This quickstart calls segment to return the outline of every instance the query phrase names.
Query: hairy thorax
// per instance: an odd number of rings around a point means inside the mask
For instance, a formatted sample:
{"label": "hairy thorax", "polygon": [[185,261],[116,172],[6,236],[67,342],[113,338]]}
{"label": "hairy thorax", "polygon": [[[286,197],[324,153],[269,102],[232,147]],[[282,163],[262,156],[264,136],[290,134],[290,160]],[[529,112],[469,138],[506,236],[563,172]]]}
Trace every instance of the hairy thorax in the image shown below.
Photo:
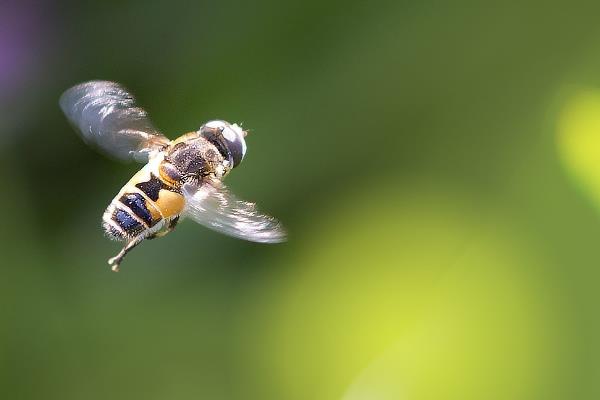
{"label": "hairy thorax", "polygon": [[187,182],[198,182],[203,178],[212,174],[219,175],[223,175],[223,158],[210,142],[194,133],[184,135],[173,141],[165,151],[164,159],[160,167],[160,174],[163,179],[175,185],[180,185]]}

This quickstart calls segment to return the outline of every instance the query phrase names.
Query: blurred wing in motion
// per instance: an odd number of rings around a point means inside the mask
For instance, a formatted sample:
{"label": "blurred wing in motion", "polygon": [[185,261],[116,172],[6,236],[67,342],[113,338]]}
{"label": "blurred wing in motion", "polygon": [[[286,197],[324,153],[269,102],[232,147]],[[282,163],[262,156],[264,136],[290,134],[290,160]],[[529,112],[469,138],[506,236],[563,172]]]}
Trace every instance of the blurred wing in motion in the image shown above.
{"label": "blurred wing in motion", "polygon": [[114,82],[104,81],[90,81],[73,87],[64,92],[59,101],[61,108],[73,126],[77,128],[86,143],[90,144],[115,157],[124,160],[133,160],[144,162],[148,161],[148,153],[161,148],[170,142],[152,124],[148,118],[147,113],[136,105],[134,97],[118,84]]}
{"label": "blurred wing in motion", "polygon": [[184,185],[183,192],[186,200],[186,204],[183,215],[188,216],[197,222],[209,228],[224,234],[249,241],[265,243],[278,243],[286,240],[286,233],[279,221],[273,217],[260,213],[257,209],[255,204],[237,199],[221,182],[216,183],[204,182],[200,186]]}

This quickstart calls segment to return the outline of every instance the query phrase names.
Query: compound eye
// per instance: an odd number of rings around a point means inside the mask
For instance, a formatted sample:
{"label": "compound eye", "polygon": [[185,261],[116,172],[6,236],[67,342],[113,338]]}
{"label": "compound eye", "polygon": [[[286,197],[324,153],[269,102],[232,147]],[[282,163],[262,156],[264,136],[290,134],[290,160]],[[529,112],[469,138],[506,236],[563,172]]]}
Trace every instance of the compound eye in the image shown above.
{"label": "compound eye", "polygon": [[242,129],[235,124],[226,127],[222,132],[227,147],[233,159],[233,167],[234,167],[240,164],[244,157],[246,152],[246,145],[244,137],[245,135]]}
{"label": "compound eye", "polygon": [[225,159],[229,160],[233,167],[239,165],[244,157],[246,150],[246,144],[244,139],[245,133],[237,124],[230,124],[225,121],[219,120],[213,120],[215,121],[210,121],[203,125],[200,130],[200,135],[204,137],[214,144]]}

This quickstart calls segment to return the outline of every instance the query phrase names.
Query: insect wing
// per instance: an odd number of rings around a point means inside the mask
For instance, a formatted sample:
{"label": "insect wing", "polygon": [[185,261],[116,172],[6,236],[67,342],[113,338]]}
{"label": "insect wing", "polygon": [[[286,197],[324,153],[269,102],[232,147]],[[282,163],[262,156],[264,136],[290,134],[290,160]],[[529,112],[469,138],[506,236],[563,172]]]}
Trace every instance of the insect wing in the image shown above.
{"label": "insect wing", "polygon": [[144,110],[136,105],[134,97],[121,86],[115,82],[103,81],[90,81],[73,87],[64,92],[59,101],[61,108],[73,126],[76,127],[85,142],[100,149],[110,155],[123,160],[134,160],[146,163],[150,152],[157,150],[169,143],[168,139],[157,130],[152,124]]}
{"label": "insect wing", "polygon": [[260,213],[257,209],[255,204],[237,198],[221,183],[206,182],[198,186],[184,185],[183,190],[186,201],[186,206],[184,210],[184,215],[209,228],[224,234],[249,241],[265,243],[278,243],[286,240],[286,233],[280,222],[273,217]]}

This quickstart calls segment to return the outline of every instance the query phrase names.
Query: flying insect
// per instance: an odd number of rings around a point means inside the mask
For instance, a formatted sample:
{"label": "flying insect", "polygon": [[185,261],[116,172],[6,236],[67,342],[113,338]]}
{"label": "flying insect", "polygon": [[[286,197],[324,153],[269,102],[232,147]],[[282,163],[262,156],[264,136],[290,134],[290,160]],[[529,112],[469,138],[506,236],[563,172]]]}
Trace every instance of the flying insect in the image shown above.
{"label": "flying insect", "polygon": [[254,242],[269,243],[286,241],[286,233],[279,220],[258,211],[255,204],[238,199],[222,182],[232,169],[240,165],[246,153],[246,131],[239,126],[222,120],[213,120],[204,124],[196,131],[186,133],[174,140],[170,140],[154,127],[145,111],[137,105],[133,96],[118,83],[107,81],[91,81],[74,86],[64,92],[59,101],[61,109],[86,143],[115,158],[127,161],[136,161],[146,163],[123,187],[110,203],[102,217],[102,227],[109,238],[126,242],[118,254],[107,261],[112,270],[117,271],[126,254],[144,240],[161,237],[171,232],[182,217],[187,217],[209,228],[227,235]]}

